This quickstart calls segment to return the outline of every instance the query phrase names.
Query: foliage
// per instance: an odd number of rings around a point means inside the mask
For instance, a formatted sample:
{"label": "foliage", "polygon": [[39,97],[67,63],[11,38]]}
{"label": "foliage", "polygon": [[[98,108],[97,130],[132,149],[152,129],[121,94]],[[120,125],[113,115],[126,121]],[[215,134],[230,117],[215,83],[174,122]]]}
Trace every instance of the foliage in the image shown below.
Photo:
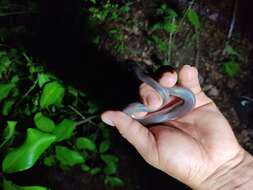
{"label": "foliage", "polygon": [[187,18],[189,22],[194,28],[196,31],[200,29],[201,27],[201,23],[199,17],[197,13],[194,9],[190,8],[187,13]]}
{"label": "foliage", "polygon": [[103,37],[105,36],[109,38],[114,39],[116,43],[113,47],[117,53],[122,54],[124,53],[127,47],[125,46],[124,39],[124,35],[122,31],[122,30],[117,27],[114,27],[114,24],[105,31],[103,31],[100,33],[96,30],[98,26],[104,25],[109,22],[116,23],[124,22],[124,17],[130,10],[130,8],[128,4],[120,4],[114,1],[110,0],[94,1],[96,0],[86,0],[85,2],[87,3],[83,11],[87,12],[88,9],[89,18],[89,22],[95,33],[93,41],[98,47],[101,42]]}
{"label": "foliage", "polygon": [[[23,50],[9,49],[11,50],[0,50],[0,115],[3,120],[1,123],[3,130],[0,146],[3,176],[21,171],[25,171],[37,164],[47,167],[58,166],[64,169],[70,169],[74,166],[78,166],[82,171],[90,173],[92,175],[103,175],[105,180],[108,178],[117,179],[117,169],[118,161],[113,164],[106,164],[100,156],[104,154],[109,154],[110,148],[110,135],[109,130],[96,116],[99,112],[100,108],[95,102],[90,100],[85,92],[66,85],[55,76],[45,71],[42,65],[35,64],[33,59],[26,54]],[[46,188],[38,186],[33,186],[29,187],[23,186],[19,186],[10,181],[4,179],[3,188],[7,189],[41,190]],[[91,132],[82,135],[77,131],[92,126],[93,130],[88,130]],[[119,185],[107,180],[105,184],[112,185]]]}
{"label": "foliage", "polygon": [[231,78],[233,78],[238,75],[238,74],[240,71],[240,67],[239,62],[242,58],[240,54],[231,46],[228,44],[226,44],[226,45],[223,52],[227,58],[227,60],[222,63],[222,67],[224,72]]}

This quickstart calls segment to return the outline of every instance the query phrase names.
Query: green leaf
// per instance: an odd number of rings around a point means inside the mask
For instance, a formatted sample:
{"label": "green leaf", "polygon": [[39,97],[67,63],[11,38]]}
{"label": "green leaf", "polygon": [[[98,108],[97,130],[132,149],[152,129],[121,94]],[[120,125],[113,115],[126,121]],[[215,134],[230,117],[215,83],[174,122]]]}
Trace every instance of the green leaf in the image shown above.
{"label": "green leaf", "polygon": [[14,84],[10,83],[8,84],[0,84],[0,102],[5,98],[8,96],[11,91],[15,86]]}
{"label": "green leaf", "polygon": [[4,130],[3,135],[3,142],[0,146],[0,149],[9,142],[14,135],[15,131],[15,129],[17,122],[15,121],[9,121],[7,122],[7,126]]}
{"label": "green leaf", "polygon": [[65,90],[61,85],[59,82],[55,81],[46,84],[43,89],[42,94],[40,98],[40,104],[41,108],[46,108],[53,105],[57,106],[61,105],[62,101],[64,97]]}
{"label": "green leaf", "polygon": [[49,156],[44,158],[43,163],[47,166],[51,167],[51,166],[55,165],[55,160],[53,155],[51,155]]}
{"label": "green leaf", "polygon": [[103,170],[106,175],[111,175],[116,173],[117,171],[117,166],[119,165],[114,162],[111,162],[105,166]]}
{"label": "green leaf", "polygon": [[100,153],[104,153],[104,152],[108,151],[108,150],[110,147],[110,141],[108,140],[106,140],[102,142],[99,147],[99,151]]}
{"label": "green leaf", "polygon": [[73,132],[75,129],[75,122],[73,120],[65,119],[57,125],[54,130],[53,133],[56,137],[56,142],[58,142],[69,139],[72,137],[73,133]]}
{"label": "green leaf", "polygon": [[73,166],[79,164],[83,164],[85,161],[83,156],[79,153],[73,150],[68,149],[67,147],[61,146],[56,146],[56,154],[55,156],[58,161],[64,166]]}
{"label": "green leaf", "polygon": [[42,74],[38,74],[38,84],[40,88],[46,83],[50,81],[50,79],[49,75],[41,73]]}
{"label": "green leaf", "polygon": [[233,61],[227,61],[229,62],[223,63],[223,67],[224,71],[228,76],[233,78],[234,77],[239,73],[240,69],[240,68],[239,64]]}
{"label": "green leaf", "polygon": [[93,2],[91,3],[96,4],[96,0],[90,0],[90,2]]}
{"label": "green leaf", "polygon": [[88,172],[92,169],[87,165],[83,164],[81,167],[81,170],[85,172]]}
{"label": "green leaf", "polygon": [[88,113],[90,114],[94,114],[98,112],[99,110],[98,104],[92,101],[88,101],[87,106],[88,104],[89,109],[88,107]]}
{"label": "green leaf", "polygon": [[39,186],[19,186],[10,181],[4,180],[3,187],[4,190],[48,190],[48,188]]}
{"label": "green leaf", "polygon": [[95,152],[96,150],[96,146],[89,138],[83,137],[79,137],[78,139],[77,137],[76,143],[77,144],[75,144],[78,149],[90,150],[91,151]]}
{"label": "green leaf", "polygon": [[28,128],[27,131],[27,136],[25,141],[24,144],[7,154],[4,159],[2,165],[3,171],[7,173],[12,173],[26,170],[32,167],[40,157],[43,153],[54,141],[56,137],[52,135],[41,132],[38,130],[30,128]]}
{"label": "green leaf", "polygon": [[14,100],[5,100],[3,104],[2,113],[4,116],[10,115],[9,114],[10,112],[12,107],[15,102]]}
{"label": "green leaf", "polygon": [[224,52],[228,54],[228,55],[232,55],[237,57],[240,58],[241,58],[241,55],[231,46],[227,44],[225,47]]}
{"label": "green leaf", "polygon": [[92,175],[96,175],[102,171],[102,169],[97,167],[92,169],[91,168],[90,173]]}
{"label": "green leaf", "polygon": [[108,184],[112,186],[120,186],[124,185],[124,183],[120,178],[112,176],[106,176],[105,179],[105,184]]}
{"label": "green leaf", "polygon": [[157,23],[155,24],[151,27],[151,31],[158,31],[162,29],[163,28],[161,23]]}
{"label": "green leaf", "polygon": [[100,156],[103,161],[108,165],[113,162],[113,163],[117,163],[119,160],[119,158],[113,155],[109,154],[105,154]]}
{"label": "green leaf", "polygon": [[44,115],[41,112],[37,113],[34,117],[34,122],[37,128],[44,132],[49,132],[49,133],[53,131],[55,129],[55,125],[53,121],[50,118],[43,116]]}
{"label": "green leaf", "polygon": [[201,25],[199,17],[196,11],[192,9],[189,9],[188,13],[187,11],[187,16],[188,20],[195,29],[200,29]]}
{"label": "green leaf", "polygon": [[163,26],[164,30],[168,33],[173,33],[177,31],[177,25],[169,22],[165,22]]}

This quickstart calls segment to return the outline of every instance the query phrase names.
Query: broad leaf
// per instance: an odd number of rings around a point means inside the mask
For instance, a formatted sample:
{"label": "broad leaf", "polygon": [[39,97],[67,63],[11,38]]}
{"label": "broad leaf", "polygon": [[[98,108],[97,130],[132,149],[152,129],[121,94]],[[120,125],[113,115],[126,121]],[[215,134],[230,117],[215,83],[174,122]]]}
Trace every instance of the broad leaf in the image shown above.
{"label": "broad leaf", "polygon": [[61,105],[62,101],[64,96],[65,90],[61,85],[59,82],[55,81],[46,84],[43,89],[42,94],[40,98],[40,104],[41,108],[46,108],[52,105],[56,105],[57,106]]}
{"label": "broad leaf", "polygon": [[103,170],[106,175],[111,175],[116,173],[117,172],[117,168],[118,164],[114,162],[110,162],[109,164],[105,166]]}
{"label": "broad leaf", "polygon": [[14,84],[10,83],[8,84],[0,84],[0,102],[5,98],[8,96],[11,91],[15,86]]}
{"label": "broad leaf", "polygon": [[88,101],[88,103],[87,103],[89,108],[88,109],[88,113],[90,114],[94,114],[98,112],[99,111],[99,107],[98,104],[92,101]]}
{"label": "broad leaf", "polygon": [[108,151],[108,150],[110,147],[110,141],[108,140],[106,140],[102,142],[99,147],[99,151],[100,153],[104,153],[104,152]]}
{"label": "broad leaf", "polygon": [[48,132],[52,132],[54,130],[55,126],[54,122],[49,118],[44,116],[43,115],[40,111],[39,113],[37,113],[34,117],[34,122],[37,128],[41,130],[41,131]]}
{"label": "broad leaf", "polygon": [[239,73],[240,69],[240,68],[239,64],[233,61],[230,61],[223,63],[223,67],[224,71],[228,76],[233,78],[234,77]]}
{"label": "broad leaf", "polygon": [[113,155],[109,154],[105,154],[100,156],[103,161],[108,165],[113,162],[113,163],[117,163],[119,160],[119,158]]}
{"label": "broad leaf", "polygon": [[15,121],[9,121],[7,122],[7,126],[4,130],[3,135],[3,142],[0,146],[0,149],[9,142],[14,135],[15,131],[15,129],[17,122]]}
{"label": "broad leaf", "polygon": [[10,181],[4,180],[3,187],[4,190],[48,190],[48,188],[39,186],[19,186]]}
{"label": "broad leaf", "polygon": [[77,164],[83,164],[85,162],[84,158],[81,154],[76,151],[68,149],[67,147],[61,146],[56,146],[56,154],[55,156],[58,161],[64,166],[73,166]]}
{"label": "broad leaf", "polygon": [[54,165],[55,164],[55,160],[53,155],[51,155],[49,156],[44,158],[43,162],[45,165],[50,167]]}
{"label": "broad leaf", "polygon": [[75,128],[75,122],[73,120],[65,119],[57,125],[54,130],[53,133],[56,137],[56,141],[58,142],[69,139],[73,134],[73,132]]}
{"label": "broad leaf", "polygon": [[12,173],[20,171],[23,171],[32,167],[40,157],[45,150],[54,142],[55,138],[55,136],[41,132],[38,130],[30,128],[28,128],[27,131],[27,136],[25,141],[24,144],[10,152],[10,153],[6,155],[3,161],[2,166],[4,172],[8,173]]}
{"label": "broad leaf", "polygon": [[9,114],[10,112],[12,107],[15,102],[14,100],[5,100],[3,104],[2,113],[4,116],[10,115]]}
{"label": "broad leaf", "polygon": [[177,31],[177,25],[170,22],[165,22],[163,26],[165,31],[168,33],[173,33]]}
{"label": "broad leaf", "polygon": [[231,46],[227,44],[224,49],[224,52],[231,56],[231,55],[235,56],[239,58],[241,58],[241,55]]}
{"label": "broad leaf", "polygon": [[92,175],[96,175],[102,171],[102,169],[98,167],[94,168],[93,167],[90,171],[91,176]]}
{"label": "broad leaf", "polygon": [[96,151],[96,146],[89,138],[83,137],[79,137],[78,139],[77,137],[76,143],[76,147],[79,149],[89,150],[92,151]]}
{"label": "broad leaf", "polygon": [[38,74],[38,84],[40,88],[46,83],[50,81],[50,77],[46,74],[41,73],[43,74]]}
{"label": "broad leaf", "polygon": [[190,9],[187,13],[187,17],[192,26],[196,29],[200,29],[201,25],[199,17],[196,11],[192,9]]}
{"label": "broad leaf", "polygon": [[105,184],[108,184],[112,186],[120,186],[124,185],[124,183],[120,178],[112,176],[106,176],[105,179]]}

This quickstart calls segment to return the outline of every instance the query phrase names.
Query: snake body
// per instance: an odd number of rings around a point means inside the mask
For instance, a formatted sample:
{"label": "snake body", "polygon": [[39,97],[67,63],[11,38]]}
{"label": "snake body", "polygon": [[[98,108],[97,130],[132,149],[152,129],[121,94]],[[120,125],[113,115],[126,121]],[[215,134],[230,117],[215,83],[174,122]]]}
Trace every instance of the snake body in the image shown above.
{"label": "snake body", "polygon": [[[134,68],[134,71],[138,79],[150,86],[160,95],[162,100],[162,104],[160,108],[153,110],[138,102],[130,104],[127,108],[122,111],[127,114],[144,125],[149,125],[161,123],[171,120],[173,120],[184,115],[189,112],[194,108],[196,102],[195,95],[188,89],[181,87],[176,86],[171,88],[164,87],[162,86],[152,78],[145,74],[137,64]],[[136,117],[135,114],[140,112],[148,112],[145,116],[141,118]],[[176,97],[180,99],[180,101],[177,101],[173,104],[171,104],[171,97]]]}

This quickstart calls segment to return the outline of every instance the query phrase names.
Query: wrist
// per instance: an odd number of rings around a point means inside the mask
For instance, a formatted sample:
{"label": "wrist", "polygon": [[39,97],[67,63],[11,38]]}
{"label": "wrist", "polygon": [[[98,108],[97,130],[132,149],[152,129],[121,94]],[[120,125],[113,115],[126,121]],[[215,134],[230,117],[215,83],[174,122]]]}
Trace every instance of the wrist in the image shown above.
{"label": "wrist", "polygon": [[226,190],[239,189],[237,190],[244,189],[253,189],[253,181],[252,183],[253,175],[253,158],[249,153],[242,149],[235,157],[224,164],[217,169],[216,169],[214,173],[205,179],[199,186],[194,188],[194,189],[199,190]]}

